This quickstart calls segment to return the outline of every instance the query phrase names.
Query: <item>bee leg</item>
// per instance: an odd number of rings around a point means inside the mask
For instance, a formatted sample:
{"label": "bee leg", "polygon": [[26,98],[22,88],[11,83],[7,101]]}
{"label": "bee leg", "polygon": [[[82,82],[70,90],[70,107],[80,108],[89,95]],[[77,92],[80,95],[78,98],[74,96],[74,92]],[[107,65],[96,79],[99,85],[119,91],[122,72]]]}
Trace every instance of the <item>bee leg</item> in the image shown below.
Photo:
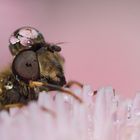
{"label": "bee leg", "polygon": [[96,95],[98,91],[96,90],[92,93],[94,93],[94,95]]}
{"label": "bee leg", "polygon": [[61,91],[62,92],[68,95],[70,95],[75,98],[75,99],[81,103],[83,103],[83,100],[72,92],[71,91],[57,85],[50,84],[46,82],[31,81],[30,81],[29,84],[30,87],[42,87],[51,88],[51,90]]}
{"label": "bee leg", "polygon": [[[7,110],[11,108],[16,108],[16,107],[21,108],[26,105],[24,104],[16,103],[18,104],[9,104],[2,106],[2,109],[7,109]],[[55,112],[54,112],[51,110],[45,107],[41,106],[40,105],[40,109],[43,111],[47,112],[53,116],[55,117],[56,116]]]}
{"label": "bee leg", "polygon": [[16,103],[18,104],[9,104],[1,106],[0,109],[3,110],[3,109],[8,110],[11,108],[16,108],[16,107],[20,108],[24,106],[24,104]]}
{"label": "bee leg", "polygon": [[74,85],[76,85],[80,87],[81,88],[83,88],[83,84],[79,83],[81,82],[70,80],[72,81],[68,81],[66,85],[64,86],[68,88],[69,88],[73,86]]}
{"label": "bee leg", "polygon": [[[3,109],[9,111],[10,108],[16,108],[16,107],[21,108],[26,105],[24,104],[16,103],[18,104],[9,104],[2,106],[1,107],[2,111]],[[56,113],[49,109],[45,107],[41,106],[40,109],[43,111],[48,113],[54,117],[56,117]]]}
{"label": "bee leg", "polygon": [[[70,82],[69,80],[65,86],[65,87],[69,88],[73,86],[74,85],[76,85],[80,87],[81,88],[83,88],[83,84],[82,84],[79,82],[71,80]],[[92,93],[94,93],[94,95],[96,95],[98,91],[96,90]]]}
{"label": "bee leg", "polygon": [[53,111],[43,106],[41,106],[40,109],[45,112],[49,113],[51,116],[56,117],[56,113]]}

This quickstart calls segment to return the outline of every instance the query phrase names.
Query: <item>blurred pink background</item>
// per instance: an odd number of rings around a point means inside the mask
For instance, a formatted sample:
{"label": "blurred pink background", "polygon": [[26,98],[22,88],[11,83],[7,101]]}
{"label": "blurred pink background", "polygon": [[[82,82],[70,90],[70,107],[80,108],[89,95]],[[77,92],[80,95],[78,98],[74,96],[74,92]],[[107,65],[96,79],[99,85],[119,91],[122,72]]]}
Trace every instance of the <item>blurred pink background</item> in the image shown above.
{"label": "blurred pink background", "polygon": [[67,79],[74,79],[91,85],[95,89],[103,86],[107,86],[111,85],[120,93],[125,96],[134,96],[136,92],[140,90],[140,38],[140,2],[135,0],[131,1],[127,0],[112,1],[90,0],[41,0],[37,1],[33,0],[0,0],[0,41],[1,45],[0,58],[1,61],[0,66],[1,69],[8,64],[11,60],[11,56],[8,49],[8,39],[11,33],[16,29],[22,26],[26,26],[27,25],[35,27],[43,33],[47,41],[55,43],[60,42],[67,42],[62,45],[62,53],[66,59],[66,63],[65,68]]}

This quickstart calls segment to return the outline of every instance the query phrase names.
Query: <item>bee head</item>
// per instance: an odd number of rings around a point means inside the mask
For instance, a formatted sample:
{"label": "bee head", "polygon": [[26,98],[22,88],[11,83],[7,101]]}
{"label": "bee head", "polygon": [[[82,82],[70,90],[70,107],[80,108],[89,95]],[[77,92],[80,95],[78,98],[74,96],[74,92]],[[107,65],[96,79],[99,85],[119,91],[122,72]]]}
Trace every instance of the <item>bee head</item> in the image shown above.
{"label": "bee head", "polygon": [[21,28],[20,28],[13,32],[14,33],[10,36],[9,43],[10,43],[9,46],[10,51],[13,56],[17,55],[21,50],[29,49],[35,44],[44,43],[45,41],[43,35],[36,29],[32,27],[23,27]]}

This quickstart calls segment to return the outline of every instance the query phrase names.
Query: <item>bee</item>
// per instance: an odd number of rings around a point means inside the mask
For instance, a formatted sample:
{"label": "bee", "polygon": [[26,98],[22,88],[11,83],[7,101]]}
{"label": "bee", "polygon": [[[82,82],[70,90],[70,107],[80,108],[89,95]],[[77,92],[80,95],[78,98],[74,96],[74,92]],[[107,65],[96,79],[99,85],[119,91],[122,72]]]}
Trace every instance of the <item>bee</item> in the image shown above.
{"label": "bee", "polygon": [[19,107],[27,104],[31,101],[38,100],[39,93],[42,91],[49,91],[56,90],[61,91],[72,96],[80,102],[82,102],[82,99],[80,98],[65,87],[70,87],[74,84],[76,84],[80,86],[80,87],[84,87],[81,83],[74,81],[66,82],[66,79],[64,73],[64,57],[60,54],[61,48],[61,47],[56,44],[54,44],[46,42],[42,34],[36,29],[32,27],[23,27],[18,29],[10,36],[9,43],[9,47],[10,51],[13,56],[13,61],[9,67],[5,70],[0,73],[0,109],[7,109],[13,107]]}

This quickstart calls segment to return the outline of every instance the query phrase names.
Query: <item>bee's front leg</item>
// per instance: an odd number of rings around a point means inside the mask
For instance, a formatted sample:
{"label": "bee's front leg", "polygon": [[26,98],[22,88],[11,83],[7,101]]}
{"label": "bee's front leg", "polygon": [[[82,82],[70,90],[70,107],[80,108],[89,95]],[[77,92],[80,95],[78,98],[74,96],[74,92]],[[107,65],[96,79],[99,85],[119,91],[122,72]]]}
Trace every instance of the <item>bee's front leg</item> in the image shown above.
{"label": "bee's front leg", "polygon": [[72,92],[72,91],[69,90],[60,86],[51,84],[46,82],[32,81],[30,81],[29,84],[30,87],[46,87],[46,88],[48,92],[48,88],[52,88],[50,89],[53,90],[60,91],[66,94],[70,95],[75,98],[75,99],[81,103],[83,103],[83,100]]}
{"label": "bee's front leg", "polygon": [[[69,88],[75,85],[81,88],[83,88],[83,84],[77,81],[76,81],[71,80],[70,82],[69,80],[65,86],[65,87]],[[96,89],[94,92],[94,95],[96,95],[98,91]]]}
{"label": "bee's front leg", "polygon": [[69,88],[73,86],[73,85],[80,86],[78,87],[83,88],[83,84],[77,81],[71,80],[72,81],[68,81],[65,86],[65,87]]}
{"label": "bee's front leg", "polygon": [[[0,106],[0,110],[5,110],[9,111],[9,109],[14,108],[21,108],[27,105],[21,103],[17,103],[15,104],[9,104]],[[56,113],[53,111],[45,107],[41,106],[40,105],[40,109],[45,112],[49,113],[51,116],[56,117]]]}
{"label": "bee's front leg", "polygon": [[[68,81],[66,85],[65,86],[65,87],[70,88],[75,85],[81,87],[79,88],[83,88],[84,85],[81,83],[80,82],[71,80],[72,81]],[[96,95],[98,91],[96,90],[92,93],[94,93],[94,95]]]}
{"label": "bee's front leg", "polygon": [[17,103],[15,104],[9,104],[0,106],[1,109],[3,109],[7,110],[11,108],[20,108],[26,105],[22,104],[23,103]]}

